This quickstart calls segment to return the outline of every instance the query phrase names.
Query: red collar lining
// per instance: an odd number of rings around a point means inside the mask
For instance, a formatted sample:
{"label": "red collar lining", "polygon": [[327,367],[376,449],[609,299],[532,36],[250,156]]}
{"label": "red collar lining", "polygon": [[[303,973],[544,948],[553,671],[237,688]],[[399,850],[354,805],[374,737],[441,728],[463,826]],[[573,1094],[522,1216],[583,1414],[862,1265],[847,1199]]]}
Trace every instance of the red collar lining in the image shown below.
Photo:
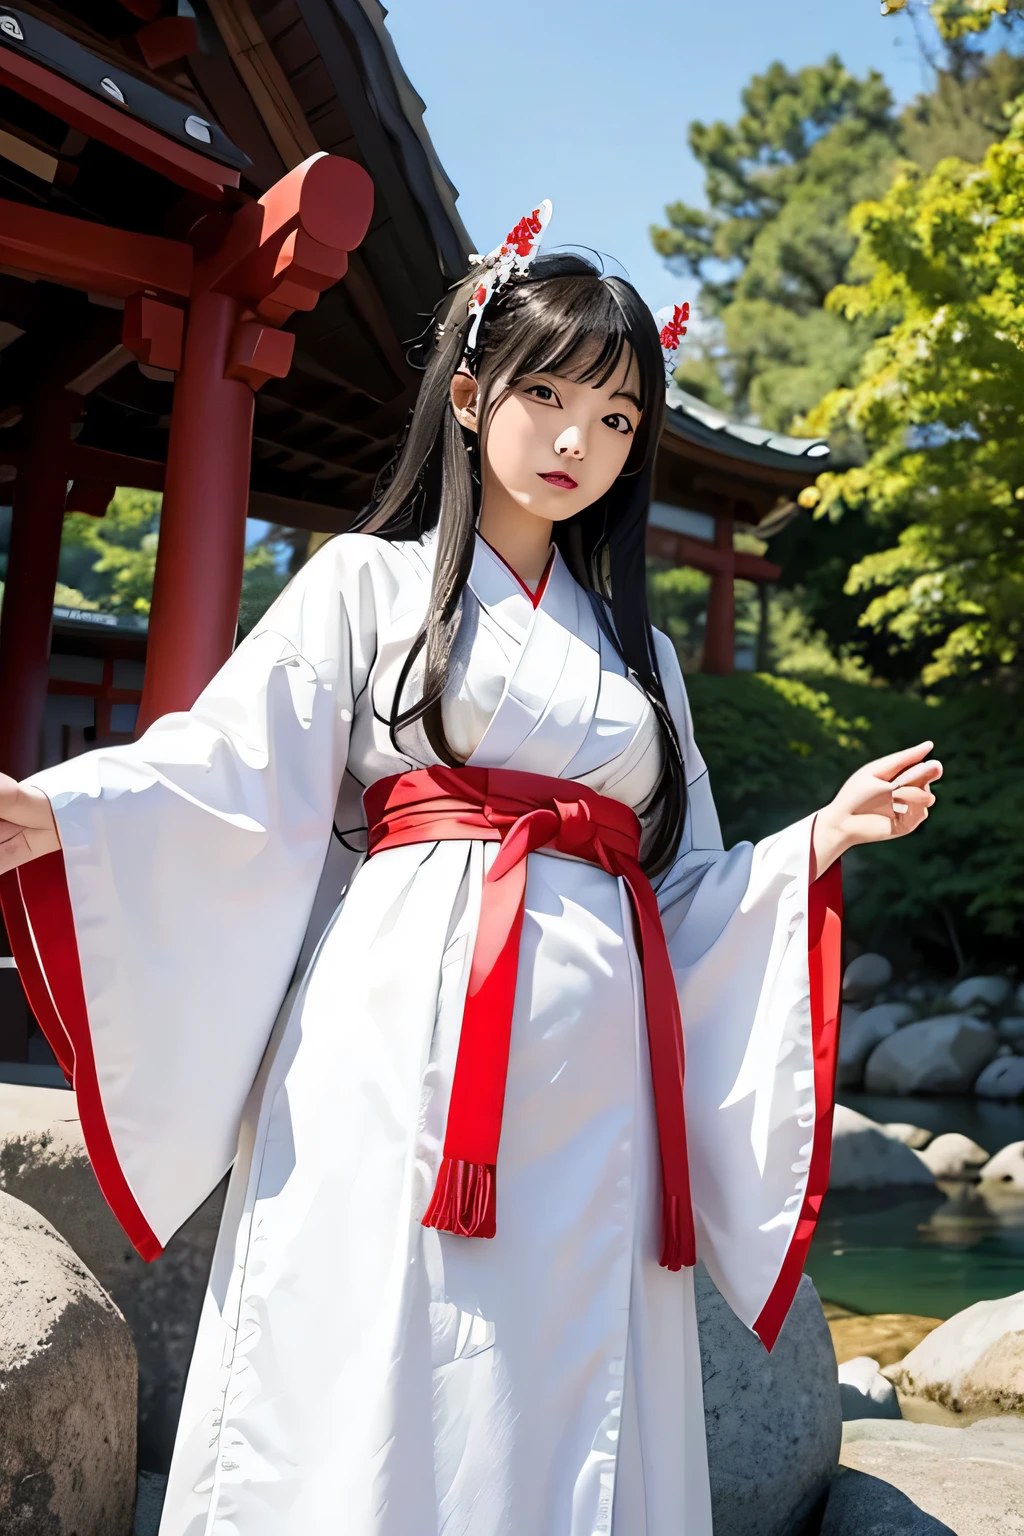
{"label": "red collar lining", "polygon": [[483,535],[478,533],[481,540],[514,578],[535,610],[542,600],[554,563],[555,549],[553,545],[544,571],[535,591],[531,591],[519,574],[500,553]]}

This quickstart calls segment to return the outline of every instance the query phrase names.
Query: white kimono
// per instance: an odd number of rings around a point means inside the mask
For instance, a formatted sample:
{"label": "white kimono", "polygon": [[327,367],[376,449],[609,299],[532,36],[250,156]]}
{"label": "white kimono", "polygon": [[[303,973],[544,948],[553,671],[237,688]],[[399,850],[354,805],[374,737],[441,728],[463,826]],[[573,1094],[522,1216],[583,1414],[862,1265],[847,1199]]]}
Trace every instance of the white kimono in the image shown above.
{"label": "white kimono", "polygon": [[[88,1144],[107,1196],[138,1248],[151,1258],[234,1164],[180,1425],[160,1536],[711,1536],[711,1516],[692,1274],[658,1267],[658,1159],[639,964],[624,884],[594,865],[556,853],[530,854],[498,1175],[498,1232],[492,1241],[453,1236],[420,1225],[438,1168],[483,877],[497,845],[461,840],[392,848],[360,863],[332,839],[332,823],[358,844],[363,786],[436,759],[418,725],[393,749],[386,723],[401,663],[425,615],[435,538],[396,543],[350,533],[330,541],[306,565],[189,711],[160,719],[136,744],[92,752],[34,776],[54,804],[64,856],[31,864],[5,882],[11,936],[32,937],[37,1012],[74,1075]],[[737,1315],[771,1344],[795,1290],[826,1176],[836,1012],[835,879],[808,888],[809,820],[757,845],[725,851],[672,644],[658,635],[659,663],[687,765],[689,808],[679,854],[658,892],[680,997],[685,1040],[687,1129],[698,1252]],[[660,756],[654,716],[558,554],[538,603],[478,537],[444,718],[451,748],[470,764],[571,778],[638,808],[651,796]]]}

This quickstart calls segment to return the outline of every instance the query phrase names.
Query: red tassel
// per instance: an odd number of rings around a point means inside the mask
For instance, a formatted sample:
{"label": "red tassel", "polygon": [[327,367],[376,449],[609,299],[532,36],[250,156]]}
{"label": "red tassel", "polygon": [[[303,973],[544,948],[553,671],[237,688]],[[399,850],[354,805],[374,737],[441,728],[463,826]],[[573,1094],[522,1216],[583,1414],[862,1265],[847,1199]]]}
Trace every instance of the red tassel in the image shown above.
{"label": "red tassel", "polygon": [[496,1198],[495,1165],[471,1163],[445,1156],[441,1162],[433,1196],[422,1221],[423,1225],[467,1237],[494,1238],[496,1230]]}
{"label": "red tassel", "polygon": [[[684,1202],[677,1196],[665,1193],[662,1202],[662,1253],[659,1264],[673,1272],[696,1263],[695,1242],[691,1219],[683,1220]],[[688,1203],[686,1201],[687,1213],[689,1218]]]}

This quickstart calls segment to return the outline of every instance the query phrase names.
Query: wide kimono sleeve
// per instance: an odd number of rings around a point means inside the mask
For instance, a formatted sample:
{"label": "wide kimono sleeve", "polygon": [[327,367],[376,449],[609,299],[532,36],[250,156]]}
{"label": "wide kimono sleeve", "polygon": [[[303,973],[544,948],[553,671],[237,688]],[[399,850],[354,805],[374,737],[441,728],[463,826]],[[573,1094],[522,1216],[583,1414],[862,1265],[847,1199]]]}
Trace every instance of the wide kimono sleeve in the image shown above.
{"label": "wide kimono sleeve", "polygon": [[794,1296],[828,1182],[838,1025],[842,899],[840,864],[810,882],[812,816],[753,846],[747,842],[725,851],[706,768],[697,748],[681,673],[671,642],[658,634],[658,654],[667,698],[682,744],[688,783],[688,811],[677,859],[658,885],[658,897],[679,993],[684,1036],[687,1138],[698,1257],[739,1318],[772,1348]]}
{"label": "wide kimono sleeve", "polygon": [[29,1002],[76,1091],[86,1144],[104,1194],[139,1253],[153,1259],[234,1161],[241,1112],[296,964],[327,853],[354,708],[376,641],[371,584],[366,578],[366,538],[344,535],[316,552],[187,712],[165,715],[134,743],[94,751],[31,776],[53,805],[62,849],[2,877],[3,912]]}

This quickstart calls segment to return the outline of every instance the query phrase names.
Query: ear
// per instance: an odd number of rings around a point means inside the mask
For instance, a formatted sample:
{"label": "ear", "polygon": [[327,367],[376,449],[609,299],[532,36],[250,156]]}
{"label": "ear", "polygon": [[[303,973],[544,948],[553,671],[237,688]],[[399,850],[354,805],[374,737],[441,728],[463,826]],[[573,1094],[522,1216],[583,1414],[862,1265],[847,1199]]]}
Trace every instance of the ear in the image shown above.
{"label": "ear", "polygon": [[479,394],[478,382],[467,371],[460,369],[452,379],[450,387],[450,399],[455,416],[462,426],[474,432],[479,432],[477,409]]}

